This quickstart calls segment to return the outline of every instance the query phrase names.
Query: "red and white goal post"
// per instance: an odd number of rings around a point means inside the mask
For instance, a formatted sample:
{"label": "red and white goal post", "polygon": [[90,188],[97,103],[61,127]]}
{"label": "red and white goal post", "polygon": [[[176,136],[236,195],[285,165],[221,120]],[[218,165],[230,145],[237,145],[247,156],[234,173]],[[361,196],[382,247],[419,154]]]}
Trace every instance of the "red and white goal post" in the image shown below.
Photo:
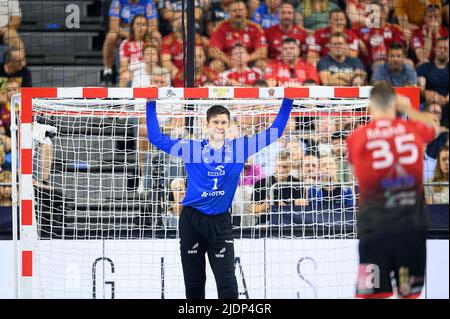
{"label": "red and white goal post", "polygon": [[[142,196],[141,170],[133,167],[147,155],[140,153],[139,147],[145,138],[139,134],[145,115],[145,100],[157,100],[159,118],[173,125],[173,119],[191,117],[191,134],[201,134],[206,107],[216,104],[230,106],[233,113],[252,129],[253,124],[263,127],[269,126],[284,97],[295,99],[292,117],[318,120],[325,117],[342,130],[341,118],[350,118],[347,124],[367,116],[367,102],[371,87],[326,87],[314,86],[295,88],[242,88],[220,87],[196,88],[22,88],[20,96],[13,97],[13,104],[20,104],[19,114],[12,113],[13,174],[16,185],[14,189],[14,211],[19,217],[20,237],[17,256],[17,296],[23,298],[184,298],[184,291],[176,227],[169,228],[166,216],[154,223],[137,221],[156,202],[166,215],[167,189],[151,188],[163,197]],[[244,217],[235,225],[236,269],[241,297],[260,298],[349,298],[353,296],[357,268],[355,205],[352,209],[352,227],[347,228],[329,221],[325,226],[313,218],[311,225],[293,224],[262,225],[254,221],[243,226]],[[409,97],[415,107],[419,108],[419,88],[396,88],[398,93]],[[239,189],[235,207],[253,207],[245,189]],[[163,169],[172,162],[150,147],[148,156],[160,164]],[[47,168],[47,175],[56,174],[53,180],[43,183],[33,174]],[[54,140],[50,141],[42,125],[56,128]],[[214,298],[215,289],[212,278],[207,285],[207,296]],[[49,165],[35,160],[37,156],[51,156]],[[55,149],[44,151],[35,149],[43,145],[50,145]],[[322,127],[323,140],[331,139]],[[59,207],[50,201],[56,199],[63,204]],[[106,165],[97,159],[106,157]],[[341,139],[339,148],[346,142]],[[313,214],[304,211],[296,214]]]}

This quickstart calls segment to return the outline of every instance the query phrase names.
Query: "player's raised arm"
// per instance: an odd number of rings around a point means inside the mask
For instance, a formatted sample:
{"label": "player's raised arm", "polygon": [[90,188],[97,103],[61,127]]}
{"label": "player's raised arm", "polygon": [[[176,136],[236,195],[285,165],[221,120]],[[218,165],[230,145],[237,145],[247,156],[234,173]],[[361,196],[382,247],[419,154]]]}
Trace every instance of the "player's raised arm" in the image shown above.
{"label": "player's raised arm", "polygon": [[293,100],[291,99],[284,98],[280,109],[277,116],[271,126],[267,130],[257,134],[250,137],[244,137],[245,149],[245,159],[253,155],[272,143],[279,139],[282,135],[289,119],[293,104]]}
{"label": "player's raised arm", "polygon": [[397,94],[396,101],[396,107],[397,111],[402,113],[406,115],[410,120],[421,122],[426,125],[434,128],[435,134],[435,138],[439,134],[440,130],[439,126],[434,119],[434,115],[432,114],[421,112],[414,109],[411,104],[409,98]]}
{"label": "player's raised arm", "polygon": [[156,112],[156,101],[147,102],[146,109],[146,114],[147,130],[148,138],[149,142],[168,154],[175,156],[182,156],[182,151],[184,147],[190,147],[186,143],[182,145],[179,143],[180,139],[172,139],[168,136],[162,133],[160,129]]}

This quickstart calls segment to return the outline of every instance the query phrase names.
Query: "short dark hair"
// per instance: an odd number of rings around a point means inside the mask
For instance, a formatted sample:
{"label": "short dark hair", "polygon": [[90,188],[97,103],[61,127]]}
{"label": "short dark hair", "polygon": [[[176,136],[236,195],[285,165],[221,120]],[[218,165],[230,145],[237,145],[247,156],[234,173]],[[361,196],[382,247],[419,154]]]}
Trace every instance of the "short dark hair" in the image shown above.
{"label": "short dark hair", "polygon": [[311,85],[316,85],[318,84],[315,80],[311,79],[306,79],[303,83],[304,86]]}
{"label": "short dark hair", "polygon": [[261,79],[259,80],[257,80],[254,84],[253,86],[256,87],[268,87],[268,83],[265,80]]}
{"label": "short dark hair", "polygon": [[437,38],[436,39],[436,44],[439,42],[443,42],[441,41],[448,43],[449,39],[448,37],[439,37]]}
{"label": "short dark hair", "polygon": [[384,110],[388,109],[389,107],[394,101],[396,97],[396,93],[393,87],[388,82],[384,81],[378,81],[373,87],[370,93],[370,100],[376,104],[376,106]]}
{"label": "short dark hair", "polygon": [[[331,16],[335,13],[344,13],[342,14],[346,15],[345,11],[344,11],[340,8],[336,8],[334,9],[329,12],[329,16],[328,16],[330,20]],[[347,16],[346,17],[347,19]]]}
{"label": "short dark hair", "polygon": [[207,120],[208,124],[211,118],[222,114],[226,114],[229,120],[231,119],[230,112],[227,108],[221,105],[214,105],[208,109],[207,112],[206,117],[207,115]]}
{"label": "short dark hair", "polygon": [[401,43],[398,42],[394,42],[389,45],[389,50],[402,50],[403,53],[405,53],[405,46]]}
{"label": "short dark hair", "polygon": [[344,37],[342,38],[347,39],[347,37],[344,33],[340,32],[335,32],[331,34],[330,39],[331,41],[331,38]]}
{"label": "short dark hair", "polygon": [[294,11],[295,9],[295,5],[291,2],[287,0],[283,0],[281,4],[280,3],[280,7],[285,5],[289,5],[293,7]]}
{"label": "short dark hair", "polygon": [[299,41],[291,37],[286,37],[288,38],[284,38],[282,41],[282,45],[286,44],[287,43],[293,43],[297,45],[299,45]]}
{"label": "short dark hair", "polygon": [[241,42],[238,42],[232,46],[230,50],[230,52],[231,52],[237,48],[244,48],[248,53],[248,51],[247,47],[242,44]]}

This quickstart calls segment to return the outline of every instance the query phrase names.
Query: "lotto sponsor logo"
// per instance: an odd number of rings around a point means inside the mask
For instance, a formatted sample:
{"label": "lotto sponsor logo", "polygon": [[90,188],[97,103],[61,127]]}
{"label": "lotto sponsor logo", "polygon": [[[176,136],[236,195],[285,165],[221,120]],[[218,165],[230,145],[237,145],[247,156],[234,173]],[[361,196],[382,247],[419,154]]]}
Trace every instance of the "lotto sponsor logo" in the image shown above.
{"label": "lotto sponsor logo", "polygon": [[209,197],[224,196],[225,195],[225,191],[221,190],[222,191],[205,192],[202,193],[201,196],[202,197],[204,198]]}

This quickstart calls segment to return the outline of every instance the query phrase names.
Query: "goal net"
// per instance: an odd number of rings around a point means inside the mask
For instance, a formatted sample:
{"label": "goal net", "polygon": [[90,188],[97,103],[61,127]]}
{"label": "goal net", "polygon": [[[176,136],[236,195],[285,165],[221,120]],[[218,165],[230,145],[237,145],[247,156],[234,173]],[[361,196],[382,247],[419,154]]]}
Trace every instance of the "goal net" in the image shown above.
{"label": "goal net", "polygon": [[[268,128],[279,110],[283,96],[289,91],[295,100],[291,117],[282,138],[250,158],[246,164],[233,202],[232,213],[236,255],[236,274],[241,298],[353,298],[357,269],[357,244],[356,211],[358,188],[346,161],[345,138],[352,130],[368,121],[367,106],[368,88],[349,88],[351,93],[338,97],[334,88],[313,87],[305,90],[272,88],[246,89],[226,88],[184,89],[111,89],[99,92],[94,89],[57,89],[36,94],[27,92],[21,96],[22,108],[18,118],[19,136],[16,156],[20,169],[18,182],[20,199],[21,237],[19,280],[21,296],[37,298],[185,298],[180,256],[177,223],[186,187],[186,175],[183,163],[148,144],[145,111],[147,98],[156,99],[159,124],[164,133],[173,137],[196,139],[207,139],[205,125],[207,109],[216,104],[224,105],[231,111],[232,119],[227,138],[252,135]],[[208,264],[206,298],[217,298],[214,278]]]}

